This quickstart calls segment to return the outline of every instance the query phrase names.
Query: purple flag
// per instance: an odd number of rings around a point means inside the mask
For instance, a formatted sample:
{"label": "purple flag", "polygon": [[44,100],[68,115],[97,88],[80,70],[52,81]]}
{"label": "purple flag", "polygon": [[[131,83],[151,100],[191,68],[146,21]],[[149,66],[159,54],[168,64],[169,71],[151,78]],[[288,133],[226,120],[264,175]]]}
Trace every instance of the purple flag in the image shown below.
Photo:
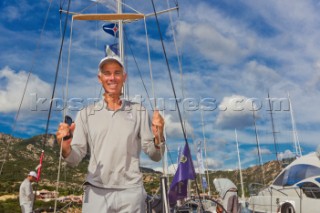
{"label": "purple flag", "polygon": [[187,197],[187,190],[188,180],[195,180],[196,176],[195,170],[193,164],[188,143],[186,143],[184,147],[184,149],[181,155],[177,171],[176,172],[170,187],[169,192],[169,200],[170,204],[176,203],[177,200],[180,199]]}
{"label": "purple flag", "polygon": [[178,148],[178,153],[177,164],[179,164],[182,152],[181,147],[180,145]]}
{"label": "purple flag", "polygon": [[118,38],[119,35],[118,30],[119,32],[119,28],[117,24],[111,23],[112,24],[107,24],[103,25],[103,30],[107,33],[112,35],[113,36]]}

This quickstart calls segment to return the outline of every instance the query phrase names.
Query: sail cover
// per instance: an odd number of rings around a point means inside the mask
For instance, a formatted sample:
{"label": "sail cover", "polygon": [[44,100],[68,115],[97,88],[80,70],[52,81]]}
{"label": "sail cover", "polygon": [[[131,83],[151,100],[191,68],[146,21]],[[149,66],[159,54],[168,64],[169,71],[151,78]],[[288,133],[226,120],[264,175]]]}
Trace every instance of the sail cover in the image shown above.
{"label": "sail cover", "polygon": [[236,185],[230,180],[226,178],[217,178],[213,180],[214,185],[217,191],[218,191],[221,198],[224,198],[225,196],[228,191],[228,190],[233,189],[237,189]]}

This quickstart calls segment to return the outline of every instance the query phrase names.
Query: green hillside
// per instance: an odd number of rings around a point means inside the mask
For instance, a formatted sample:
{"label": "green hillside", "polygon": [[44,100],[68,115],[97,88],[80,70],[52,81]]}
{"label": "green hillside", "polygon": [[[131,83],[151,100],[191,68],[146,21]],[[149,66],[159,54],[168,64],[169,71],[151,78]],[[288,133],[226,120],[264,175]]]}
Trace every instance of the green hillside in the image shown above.
{"label": "green hillside", "polygon": [[[39,135],[26,140],[12,137],[12,136],[0,133],[0,156],[2,171],[0,175],[0,196],[4,195],[13,194],[17,195],[21,183],[30,170],[34,170],[39,163],[39,159],[43,149],[45,154],[41,176],[41,180],[37,186],[37,190],[46,189],[52,191],[56,189],[57,176],[58,172],[59,152],[60,151],[53,135],[49,135],[46,142],[44,142],[44,135]],[[84,181],[87,170],[88,160],[88,156],[75,168],[68,167],[62,162],[60,177],[59,195],[68,195],[73,194],[78,195],[82,194],[82,185]],[[154,194],[158,192],[161,174],[149,168],[140,168],[144,175],[144,182],[146,190],[148,194]],[[213,185],[213,178],[228,178],[234,182],[238,187],[240,194],[241,192],[240,179],[238,171],[209,171],[210,186],[212,195],[217,195]],[[248,197],[248,185],[254,182],[263,183],[262,176],[263,178],[261,167],[255,166],[247,169],[243,170],[243,179],[245,187],[245,193]],[[264,170],[265,184],[269,184],[279,173],[281,169],[277,162],[271,161],[263,165]],[[2,211],[1,209],[12,209],[19,208],[18,201],[14,200],[1,201],[0,199],[0,212],[8,212],[8,210]],[[191,187],[195,193],[195,182],[193,182]],[[38,201],[35,205],[44,206],[44,204]],[[198,184],[201,193],[201,184],[198,180]],[[49,206],[53,203],[46,203],[45,206]],[[172,176],[167,180],[171,183]]]}

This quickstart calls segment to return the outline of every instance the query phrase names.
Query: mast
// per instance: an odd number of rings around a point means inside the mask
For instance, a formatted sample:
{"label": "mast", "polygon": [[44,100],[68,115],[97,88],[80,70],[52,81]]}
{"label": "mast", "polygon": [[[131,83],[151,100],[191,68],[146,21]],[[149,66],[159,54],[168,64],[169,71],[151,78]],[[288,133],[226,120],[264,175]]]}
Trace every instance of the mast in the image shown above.
{"label": "mast", "polygon": [[[262,180],[263,178],[262,182],[264,185],[265,181],[265,176],[263,167],[261,154],[260,151],[260,145],[258,135],[256,124],[256,120],[254,108],[252,107],[253,113],[253,121],[255,129],[255,132],[256,142],[258,155],[259,163],[261,169],[262,175]],[[253,102],[252,105],[253,106]]]}
{"label": "mast", "polygon": [[241,188],[242,192],[241,197],[244,201],[245,198],[244,193],[244,186],[243,181],[242,170],[241,165],[240,154],[239,149],[238,138],[236,129],[235,128],[236,143],[238,158],[238,162],[239,168],[240,178]]}
{"label": "mast", "polygon": [[[118,20],[118,28],[119,35],[118,42],[119,52],[119,56],[124,65],[124,50],[123,27],[123,20]],[[117,14],[121,14],[123,13],[122,0],[118,0],[117,3]],[[128,84],[124,83],[123,90],[124,98],[126,99],[130,98],[126,96],[128,96],[127,85]]]}
{"label": "mast", "polygon": [[280,164],[280,162],[278,158],[278,152],[277,143],[277,139],[276,135],[274,122],[273,115],[272,110],[273,112],[273,107],[272,107],[269,93],[268,91],[268,100],[270,112],[271,120],[272,127],[272,131],[274,143],[275,152],[276,154],[276,158],[279,164]]}
{"label": "mast", "polygon": [[293,140],[296,153],[297,158],[298,157],[301,157],[302,155],[300,144],[298,136],[293,113],[293,109],[291,104],[291,100],[288,92],[288,96],[290,111],[291,119],[293,135]]}
{"label": "mast", "polygon": [[[124,52],[123,35],[123,20],[118,20],[119,34],[119,53],[120,59],[121,59],[123,63],[124,61]],[[118,14],[122,14],[122,0],[118,0],[117,3],[117,12]]]}
{"label": "mast", "polygon": [[210,182],[208,168],[207,154],[206,147],[206,143],[205,130],[204,123],[203,114],[203,110],[201,110],[201,115],[202,125],[202,129],[204,144],[205,159],[206,167],[206,171],[208,186],[208,194],[210,197],[211,193]]}

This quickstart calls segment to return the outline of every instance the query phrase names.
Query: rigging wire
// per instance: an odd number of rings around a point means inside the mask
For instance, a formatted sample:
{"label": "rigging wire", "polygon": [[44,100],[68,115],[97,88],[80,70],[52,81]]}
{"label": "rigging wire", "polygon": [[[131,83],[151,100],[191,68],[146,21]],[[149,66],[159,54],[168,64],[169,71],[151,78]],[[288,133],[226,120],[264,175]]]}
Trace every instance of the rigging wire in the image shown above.
{"label": "rigging wire", "polygon": [[[172,34],[173,39],[177,56],[178,63],[179,67],[180,75],[181,87],[182,97],[184,100],[185,96],[184,91],[184,86],[183,71],[181,62],[180,58],[180,54],[176,41],[175,33],[174,31],[172,17],[170,11],[169,13],[170,23]],[[175,5],[178,11],[179,6],[177,1],[174,3],[176,3]],[[176,169],[173,163],[172,158],[171,161],[171,162],[173,166],[174,171],[176,171]],[[170,153],[168,145],[167,147],[168,151],[170,158],[171,158],[171,154]],[[170,8],[169,1],[167,0],[167,7]],[[187,118],[185,111],[182,112],[184,112],[184,116],[183,117]],[[183,125],[186,126],[186,124],[184,120]],[[184,119],[186,120],[188,119]],[[194,138],[193,139],[194,141]]]}
{"label": "rigging wire", "polygon": [[[68,59],[66,77],[65,82],[65,92],[63,93],[64,97],[64,102],[65,104],[68,97],[68,89],[69,77],[70,55],[70,51],[71,50],[69,50]],[[59,187],[61,168],[62,150],[62,146],[60,146],[60,150],[58,170],[57,179],[56,184],[57,182],[56,188],[57,193],[59,191]],[[68,13],[67,13],[66,17],[64,33],[62,38],[64,38],[65,32],[66,30]],[[70,49],[71,48],[71,43],[72,29],[71,27],[70,37],[69,48]],[[57,204],[57,199],[55,199],[54,208],[54,212],[56,212]],[[63,119],[66,115],[66,112],[67,108],[64,108],[63,115]],[[66,11],[69,11],[69,7],[68,5],[68,10]],[[61,143],[65,142],[63,141],[63,139]],[[70,6],[70,2],[69,0],[69,4]]]}
{"label": "rigging wire", "polygon": [[[175,49],[177,56],[178,63],[179,67],[180,74],[181,88],[182,96],[183,100],[185,98],[184,85],[183,70],[181,61],[181,57],[177,43],[176,37],[175,36],[175,32],[173,26],[172,16],[171,13],[169,13],[170,23],[172,34],[173,42],[174,40]],[[184,126],[186,127],[186,121],[188,121],[188,113],[185,113],[185,111],[183,111],[183,117],[185,118],[183,122]],[[178,14],[179,12],[179,7],[178,2],[179,1],[175,0],[175,5],[177,9]],[[192,141],[195,141],[194,131],[191,131],[191,135]],[[167,0],[167,4],[168,8],[170,7],[169,2],[168,0]],[[175,171],[176,170],[172,160],[171,161]],[[168,149],[169,154],[170,156],[170,152]],[[187,130],[186,128],[186,134],[187,132],[188,134]]]}
{"label": "rigging wire", "polygon": [[149,103],[153,111],[153,107],[151,101],[150,96],[147,90],[145,82],[144,82],[142,74],[138,64],[136,60],[136,58],[134,54],[130,44],[127,39],[126,33],[125,29],[124,32],[125,36],[124,37],[127,43],[129,48],[132,55],[138,71],[139,75],[145,91],[148,99],[149,101]]}
{"label": "rigging wire", "polygon": [[[68,22],[69,11],[71,2],[71,0],[68,0],[67,14],[66,15],[65,19],[65,23],[62,36],[60,48],[59,53],[58,62],[56,68],[54,83],[53,89],[52,92],[51,100],[53,100],[54,96],[55,96],[55,92],[59,70],[61,60],[62,52],[66,30]],[[50,120],[51,116],[53,102],[51,101],[50,102],[49,111],[47,119],[46,127],[45,138],[43,144],[44,147],[46,141],[47,141],[49,125]],[[54,212],[56,212],[56,202],[55,200],[55,205]]]}
{"label": "rigging wire", "polygon": [[146,22],[146,17],[144,17],[144,23],[146,38],[146,43],[148,55],[148,62],[150,74],[150,79],[152,90],[154,101],[154,107],[157,108],[156,105],[156,101],[154,87],[152,71],[152,66],[150,52],[149,44],[148,33]]}
{"label": "rigging wire", "polygon": [[211,192],[210,181],[208,167],[207,152],[206,148],[207,146],[207,142],[205,132],[205,125],[203,113],[204,113],[202,108],[201,111],[201,115],[202,125],[202,129],[204,144],[203,142],[204,146],[205,156],[206,170],[206,174],[208,181],[209,185],[208,186],[208,193],[210,196]]}
{"label": "rigging wire", "polygon": [[[165,57],[167,68],[169,75],[170,80],[174,96],[176,105],[178,112],[180,122],[183,133],[184,139],[187,146],[188,144],[188,142],[184,125],[183,126],[183,122],[180,109],[178,103],[178,101],[174,86],[172,76],[166,51],[162,35],[158,18],[155,7],[154,2],[154,0],[151,0],[156,19],[157,27],[159,34],[163,51]],[[201,207],[204,212],[204,208],[200,197],[199,188],[196,180],[195,183],[196,187],[200,202]],[[191,156],[191,153],[189,153],[190,154]],[[188,151],[190,152],[190,150]]]}
{"label": "rigging wire", "polygon": [[253,101],[252,103],[252,107],[253,111],[252,109],[253,115],[253,123],[255,130],[256,143],[258,158],[260,167],[262,174],[262,183],[265,184],[265,176],[262,160],[261,154],[260,145],[258,134],[257,128],[256,125],[256,118],[254,108]]}
{"label": "rigging wire", "polygon": [[[50,1],[46,14],[43,25],[41,31],[39,39],[37,42],[36,47],[35,53],[32,59],[31,67],[29,72],[28,73],[26,82],[24,88],[21,100],[19,104],[18,110],[15,117],[11,130],[11,135],[15,132],[17,121],[22,107],[23,101],[25,97],[26,92],[30,78],[32,72],[35,64],[35,60],[38,55],[40,46],[42,39],[44,31],[49,15],[50,10],[52,5],[52,0],[50,0]],[[8,142],[6,149],[6,153],[5,153],[3,161],[1,167],[0,172],[0,176],[2,173],[2,171],[5,163],[8,156],[10,145],[12,143]]]}
{"label": "rigging wire", "polygon": [[162,35],[160,27],[158,18],[155,7],[154,2],[155,1],[151,0],[153,7],[153,8],[155,15],[157,26],[160,38],[165,59],[169,75],[170,81],[172,88],[175,100],[175,102],[178,112],[179,119],[180,121],[181,127],[183,134],[185,142],[188,143],[185,129],[183,125],[181,113],[180,108],[178,104],[178,101],[174,85],[168,59],[166,51],[164,44]]}
{"label": "rigging wire", "polygon": [[[93,1],[91,5],[87,6],[87,7],[80,11],[80,13],[82,13],[88,9],[100,3],[101,5],[103,2],[103,0],[95,0],[97,1]],[[122,2],[121,3],[122,5],[129,8],[130,9],[137,13],[142,14],[142,13],[138,11],[129,5]],[[115,2],[119,3],[119,0],[115,0]],[[107,8],[111,9],[115,9],[113,8],[107,7]]]}
{"label": "rigging wire", "polygon": [[[181,88],[182,96],[183,100],[185,98],[184,87],[183,71],[182,66],[181,59],[178,47],[176,40],[175,33],[173,26],[172,16],[171,13],[169,13],[170,23],[172,34],[173,39],[177,56],[178,63],[179,67],[181,83]],[[206,161],[207,173],[207,177],[209,185],[209,195],[211,191],[210,188],[210,181],[208,171],[207,159],[206,150],[205,153]],[[186,127],[186,121],[188,121],[188,113],[185,112],[185,109],[183,112],[183,117],[185,118],[183,122],[185,127]],[[195,140],[194,133],[195,132],[191,131],[191,137],[194,142]],[[178,12],[179,7],[178,5],[178,1],[175,1],[175,5]],[[170,7],[169,2],[168,0],[167,0],[167,4],[168,8]],[[186,135],[188,132],[186,128],[186,130]],[[206,144],[206,140],[205,142],[204,140],[204,144]],[[206,145],[205,146],[205,151],[206,149]]]}
{"label": "rigging wire", "polygon": [[[68,56],[67,68],[65,84],[64,102],[65,104],[67,101],[67,100],[69,92],[69,84],[70,64],[70,60],[71,50],[70,52],[72,41],[72,32],[73,20],[72,18],[71,28],[69,45]],[[57,193],[59,190],[60,176],[61,170],[62,152],[62,146],[61,144],[60,148],[58,168],[57,180],[56,183],[57,183],[56,188]],[[67,112],[67,108],[64,108],[63,114],[63,118],[65,117]],[[56,211],[57,201],[57,199],[55,199],[55,202],[54,211]],[[62,139],[61,143],[64,143],[64,140]]]}
{"label": "rigging wire", "polygon": [[[166,144],[163,145],[165,146],[161,146],[160,149],[161,156],[162,162],[162,171],[163,175],[160,179],[161,183],[160,185],[162,193],[162,199],[164,200],[165,213],[166,212],[168,212],[169,204],[168,206],[169,201],[166,195],[167,194],[162,192],[167,192],[167,183],[166,179],[167,171],[167,165],[165,162],[165,160],[167,160],[166,146]],[[155,97],[154,83],[153,76],[151,59],[150,52],[149,42],[147,26],[146,21],[146,17],[144,17],[144,23],[146,39],[146,43],[148,56],[148,60],[150,79],[154,101],[154,106],[153,110],[154,112],[157,107],[156,96]],[[160,132],[158,136],[159,140],[160,141],[161,141],[160,136]],[[152,107],[152,104],[150,99],[149,97],[150,105]],[[163,112],[163,118],[164,116],[164,110]],[[166,159],[163,158],[166,157]]]}
{"label": "rigging wire", "polygon": [[[68,21],[68,17],[69,13],[70,5],[71,0],[68,0],[68,7],[63,32],[60,48],[59,53],[58,62],[56,68],[54,83],[54,86],[52,92],[52,94],[51,99],[52,101],[55,95],[55,93],[57,82],[58,75],[59,71],[59,68],[61,60],[62,51],[64,43],[64,39],[67,25]],[[45,140],[44,140],[45,142],[48,136],[49,123],[50,121],[52,109],[53,102],[51,101],[50,102],[49,111],[47,119],[45,135]]]}
{"label": "rigging wire", "polygon": [[[148,33],[146,21],[146,17],[144,17],[144,23],[146,39],[146,43],[148,56],[148,60],[150,75],[150,79],[152,90],[154,101],[154,108],[157,109],[157,105],[154,87],[153,73],[152,68],[151,58],[150,51]],[[164,145],[164,151],[162,145],[160,150],[162,162],[162,168],[163,176],[165,177],[167,174],[165,161],[164,156],[167,156],[167,154],[162,152],[163,150],[165,153],[167,145],[165,143]],[[168,209],[168,200],[167,200],[165,195],[163,194],[164,195],[163,199],[165,200],[164,205],[167,212]],[[164,191],[167,186],[164,186],[164,185],[166,181],[162,178],[161,179],[161,187],[165,187],[161,190]],[[160,136],[159,134],[159,141],[161,141]],[[163,112],[163,118],[164,116],[164,110]],[[151,106],[153,105],[150,102]]]}
{"label": "rigging wire", "polygon": [[[140,78],[142,82],[144,89],[146,93],[147,97],[148,98],[151,109],[154,110],[153,105],[152,105],[150,96],[147,89],[144,81],[143,78],[141,71],[137,62],[134,54],[129,42],[128,41],[125,35],[125,38],[129,48],[134,60],[139,73]],[[167,152],[169,155],[170,160],[172,164],[173,164],[172,155],[171,157],[170,151],[168,146],[166,145]],[[177,169],[173,166],[174,168],[175,171]],[[124,29],[124,31],[126,35],[126,31]]]}

